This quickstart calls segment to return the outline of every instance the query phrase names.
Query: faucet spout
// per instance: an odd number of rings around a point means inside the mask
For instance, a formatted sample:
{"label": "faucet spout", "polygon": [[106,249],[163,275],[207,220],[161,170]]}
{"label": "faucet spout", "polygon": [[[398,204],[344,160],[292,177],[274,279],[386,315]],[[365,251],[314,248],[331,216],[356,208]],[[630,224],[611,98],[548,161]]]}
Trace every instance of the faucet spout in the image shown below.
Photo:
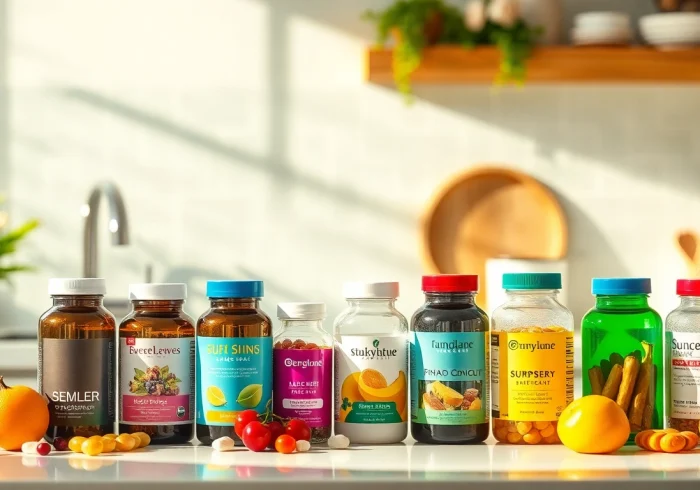
{"label": "faucet spout", "polygon": [[83,207],[84,225],[84,233],[83,250],[84,254],[83,267],[83,277],[90,278],[97,277],[97,222],[101,197],[104,196],[107,200],[109,216],[108,227],[111,234],[111,241],[113,245],[125,245],[129,243],[128,222],[125,206],[121,194],[116,185],[111,182],[101,182],[91,192],[87,202]]}

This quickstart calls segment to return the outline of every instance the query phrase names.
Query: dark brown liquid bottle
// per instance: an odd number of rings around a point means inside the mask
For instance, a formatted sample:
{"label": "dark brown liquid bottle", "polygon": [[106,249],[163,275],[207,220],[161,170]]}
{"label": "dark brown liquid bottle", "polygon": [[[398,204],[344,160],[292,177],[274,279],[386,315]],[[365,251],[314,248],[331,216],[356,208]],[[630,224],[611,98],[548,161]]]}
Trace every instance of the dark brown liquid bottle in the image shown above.
{"label": "dark brown liquid bottle", "polygon": [[180,444],[190,442],[194,434],[195,390],[195,331],[193,319],[183,312],[183,306],[186,295],[186,284],[132,284],[129,291],[134,310],[121,322],[119,329],[119,433],[145,432],[150,436],[153,444]]}
{"label": "dark brown liquid bottle", "polygon": [[272,385],[272,326],[270,318],[259,308],[259,300],[263,295],[263,281],[208,281],[207,294],[211,300],[211,307],[197,321],[197,386],[198,398],[196,424],[197,439],[204,444],[210,444],[215,440],[224,436],[232,437],[238,446],[242,443],[234,431],[235,415],[240,411],[254,408],[259,414],[271,409]]}
{"label": "dark brown liquid bottle", "polygon": [[53,300],[53,306],[40,317],[38,330],[39,346],[38,379],[39,392],[45,395],[49,401],[50,420],[46,438],[50,443],[57,437],[69,438],[77,436],[103,435],[114,431],[115,415],[115,320],[112,314],[104,308],[102,303],[105,292],[104,279],[82,278],[78,279],[50,279],[49,292]]}

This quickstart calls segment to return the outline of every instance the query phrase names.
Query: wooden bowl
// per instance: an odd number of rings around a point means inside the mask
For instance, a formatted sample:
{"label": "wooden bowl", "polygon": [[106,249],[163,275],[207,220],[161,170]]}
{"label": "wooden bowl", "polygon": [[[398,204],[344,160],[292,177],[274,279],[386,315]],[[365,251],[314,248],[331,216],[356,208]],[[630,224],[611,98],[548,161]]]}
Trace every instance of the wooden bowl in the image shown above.
{"label": "wooden bowl", "polygon": [[[499,257],[558,260],[567,254],[567,228],[565,216],[554,194],[536,179],[516,171],[498,167],[481,167],[469,170],[452,178],[437,193],[429,204],[422,223],[422,251],[424,266],[428,274],[478,274],[482,282],[481,291],[485,291],[485,263],[488,258]],[[480,304],[485,304],[485,294],[480,294]]]}

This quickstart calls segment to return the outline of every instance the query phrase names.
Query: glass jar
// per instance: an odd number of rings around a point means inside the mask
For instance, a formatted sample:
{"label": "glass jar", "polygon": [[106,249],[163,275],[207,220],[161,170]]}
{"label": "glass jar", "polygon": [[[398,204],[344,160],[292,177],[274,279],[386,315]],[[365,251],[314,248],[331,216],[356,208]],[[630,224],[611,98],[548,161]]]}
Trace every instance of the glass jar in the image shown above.
{"label": "glass jar", "polygon": [[322,322],[326,315],[325,303],[283,303],[278,305],[277,316],[282,322],[282,329],[274,336],[273,359],[273,405],[275,414],[284,418],[294,418],[304,420],[311,430],[311,444],[325,443],[331,435],[333,411],[333,337],[323,330]]}
{"label": "glass jar", "polygon": [[560,444],[557,432],[557,422],[564,408],[573,401],[574,387],[573,338],[574,323],[573,314],[557,300],[557,296],[561,287],[561,273],[505,273],[502,278],[502,283],[507,295],[506,302],[495,310],[492,315],[491,350],[491,368],[493,435],[500,443],[517,444]]}
{"label": "glass jar", "polygon": [[194,371],[195,357],[195,337],[194,320],[182,311],[187,291],[185,284],[130,284],[129,293],[133,309],[122,321],[119,327],[119,433],[146,432],[154,445],[188,443],[194,437],[195,387]]}
{"label": "glass jar", "polygon": [[478,290],[478,275],[431,275],[422,277],[422,289],[425,294],[426,302],[413,316],[411,323],[410,348],[411,412],[411,435],[417,442],[437,444],[462,444],[483,442],[489,435],[488,393],[488,368],[487,363],[489,322],[486,313],[475,304],[475,295]]}
{"label": "glass jar", "polygon": [[115,416],[115,333],[116,321],[112,314],[103,307],[103,300],[106,290],[104,279],[90,278],[72,279],[50,279],[49,290],[54,305],[40,317],[38,332],[38,391],[49,398],[50,421],[45,438],[52,443],[55,437],[69,439],[74,436],[102,435],[114,432]]}
{"label": "glass jar", "polygon": [[662,357],[662,320],[658,313],[649,307],[648,296],[651,292],[651,281],[647,278],[593,278],[592,283],[592,292],[596,297],[596,306],[583,317],[581,332],[582,339],[583,395],[598,394],[615,400],[627,414],[632,432],[630,442],[634,439],[635,433],[645,429],[661,429],[663,422]]}
{"label": "glass jar", "polygon": [[225,436],[233,438],[237,446],[243,444],[233,430],[237,412],[251,408],[261,414],[271,410],[272,382],[272,327],[270,318],[259,308],[259,301],[263,296],[263,282],[252,280],[234,281],[207,281],[207,294],[211,301],[211,307],[197,321],[197,345],[196,374],[198,399],[196,417],[196,433],[198,441],[208,445],[218,438]]}
{"label": "glass jar", "polygon": [[678,280],[676,289],[681,301],[680,305],[668,315],[666,322],[665,342],[666,350],[666,387],[667,391],[666,406],[667,426],[682,431],[691,431],[699,435],[700,413],[700,279],[693,280]]}
{"label": "glass jar", "polygon": [[394,306],[399,293],[399,284],[395,282],[362,283],[357,282],[344,284],[344,293],[349,305],[335,320],[335,433],[345,435],[355,444],[388,444],[402,442],[407,436],[407,374],[408,369],[407,320]]}

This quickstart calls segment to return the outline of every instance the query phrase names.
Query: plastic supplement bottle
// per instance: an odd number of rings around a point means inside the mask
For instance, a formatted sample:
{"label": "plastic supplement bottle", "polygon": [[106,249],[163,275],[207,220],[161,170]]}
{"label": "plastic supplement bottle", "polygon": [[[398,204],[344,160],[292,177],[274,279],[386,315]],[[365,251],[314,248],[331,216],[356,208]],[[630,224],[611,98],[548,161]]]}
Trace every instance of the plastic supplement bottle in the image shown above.
{"label": "plastic supplement bottle", "polygon": [[667,420],[667,426],[682,431],[691,431],[699,435],[700,413],[700,279],[677,281],[677,294],[682,298],[679,306],[667,316],[665,337],[666,354]]}
{"label": "plastic supplement bottle", "polygon": [[335,343],[335,433],[346,435],[352,443],[367,444],[385,444],[401,442],[407,437],[407,373],[408,369],[407,320],[394,306],[399,293],[399,284],[395,282],[379,282],[375,283],[346,283],[343,292],[350,306],[337,317],[334,325]]}
{"label": "plastic supplement bottle", "polygon": [[486,313],[475,305],[475,295],[478,289],[478,275],[423,275],[422,286],[427,302],[414,314],[411,324],[410,352],[411,406],[411,435],[419,442],[437,444],[459,444],[478,443],[483,441],[489,436],[489,380],[487,359],[490,339],[488,335],[489,323]]}
{"label": "plastic supplement bottle", "polygon": [[558,444],[557,423],[562,411],[573,400],[574,390],[573,338],[574,322],[573,314],[556,299],[561,286],[561,273],[508,273],[503,275],[502,283],[507,295],[507,301],[492,313],[491,351],[491,374],[493,434],[500,443],[521,444]]}
{"label": "plastic supplement bottle", "polygon": [[629,441],[633,441],[636,433],[645,429],[660,429],[663,425],[663,330],[661,316],[649,306],[648,296],[651,292],[651,281],[647,278],[593,278],[592,283],[592,292],[596,297],[595,307],[584,316],[581,327],[583,380],[583,395],[601,394],[615,400],[627,414],[632,432]]}
{"label": "plastic supplement bottle", "polygon": [[196,373],[198,398],[196,420],[196,436],[201,443],[208,444],[223,436],[232,437],[238,446],[243,442],[235,435],[234,426],[237,412],[248,409],[255,409],[259,414],[271,409],[272,383],[272,327],[270,318],[259,308],[259,301],[263,296],[263,281],[207,281],[207,294],[211,301],[211,307],[197,321],[197,346]]}
{"label": "plastic supplement bottle", "polygon": [[322,322],[326,315],[325,303],[283,303],[278,305],[277,316],[282,322],[282,327],[274,338],[273,359],[273,405],[275,414],[285,418],[297,418],[305,421],[311,430],[311,444],[325,443],[331,435],[333,411],[333,337],[323,330]]}
{"label": "plastic supplement bottle", "polygon": [[153,444],[179,444],[189,442],[194,435],[195,387],[195,337],[194,320],[182,311],[187,292],[185,284],[133,284],[128,288],[133,310],[121,323],[119,329],[119,399],[120,403],[119,420],[119,433],[144,432],[150,435]]}
{"label": "plastic supplement bottle", "polygon": [[49,399],[50,422],[45,439],[51,443],[56,436],[68,439],[74,436],[102,435],[114,432],[115,416],[115,320],[112,314],[103,307],[103,299],[106,290],[104,279],[88,278],[72,279],[50,279],[49,292],[53,300],[53,306],[40,317],[38,332],[39,346],[38,379],[39,392]]}

